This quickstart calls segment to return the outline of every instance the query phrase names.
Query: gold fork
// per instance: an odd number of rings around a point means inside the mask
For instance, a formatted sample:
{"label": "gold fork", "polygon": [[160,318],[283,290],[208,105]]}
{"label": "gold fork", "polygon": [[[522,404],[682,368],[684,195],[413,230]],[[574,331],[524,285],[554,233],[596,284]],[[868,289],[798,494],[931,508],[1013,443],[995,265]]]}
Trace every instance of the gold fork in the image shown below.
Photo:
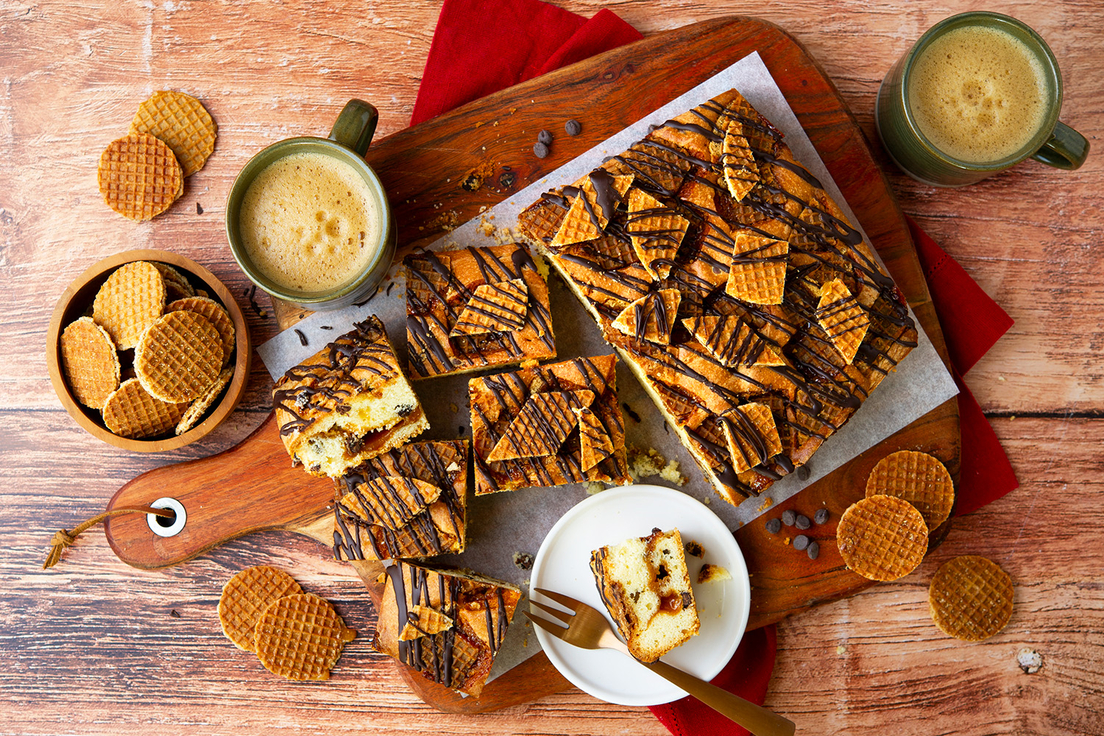
{"label": "gold fork", "polygon": [[[643,666],[672,683],[731,720],[747,729],[756,736],[792,736],[796,729],[795,724],[785,718],[661,661],[649,663],[641,662]],[[604,615],[593,607],[562,594],[534,587],[534,591],[570,609],[571,614],[530,599],[530,603],[568,626],[561,626],[525,611],[525,615],[534,623],[552,635],[572,645],[587,649],[614,649],[630,656],[627,648],[617,635]]]}

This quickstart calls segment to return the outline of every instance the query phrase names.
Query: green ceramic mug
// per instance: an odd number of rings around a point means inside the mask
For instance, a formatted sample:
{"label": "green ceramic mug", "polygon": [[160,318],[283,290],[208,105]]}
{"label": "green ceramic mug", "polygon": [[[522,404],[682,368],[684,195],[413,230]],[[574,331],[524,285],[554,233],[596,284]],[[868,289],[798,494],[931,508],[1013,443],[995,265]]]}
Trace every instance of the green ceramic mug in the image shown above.
{"label": "green ceramic mug", "polygon": [[1029,157],[1056,168],[1072,170],[1083,165],[1090,145],[1082,135],[1058,120],[1063,96],[1061,77],[1055,57],[1043,39],[1030,28],[1012,17],[990,12],[970,12],[949,17],[929,29],[890,70],[881,84],[874,113],[877,127],[887,153],[904,172],[926,184],[948,187],[968,185],[1018,164]]}
{"label": "green ceramic mug", "polygon": [[379,285],[392,264],[396,243],[396,228],[384,187],[376,174],[363,158],[372,140],[378,119],[376,108],[360,100],[350,100],[343,109],[327,138],[301,137],[279,141],[256,154],[239,173],[231,189],[226,206],[226,233],[234,258],[251,281],[272,296],[309,310],[339,309],[366,298]]}

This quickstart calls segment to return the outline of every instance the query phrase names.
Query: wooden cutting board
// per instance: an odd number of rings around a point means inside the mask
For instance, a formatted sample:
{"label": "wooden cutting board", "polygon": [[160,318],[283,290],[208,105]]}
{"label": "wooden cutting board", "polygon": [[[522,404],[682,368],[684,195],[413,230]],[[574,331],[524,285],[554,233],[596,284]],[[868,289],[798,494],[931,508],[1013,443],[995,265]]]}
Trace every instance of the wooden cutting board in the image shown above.
{"label": "wooden cutting board", "polygon": [[[943,338],[903,215],[856,122],[830,80],[796,40],[772,24],[755,18],[731,17],[703,22],[642,40],[471,103],[459,109],[376,142],[366,157],[385,183],[399,226],[399,256],[472,218],[753,51],[758,51],[943,359],[948,360]],[[109,507],[148,503],[166,494],[178,499],[188,508],[188,524],[176,538],[152,535],[144,518],[130,514],[107,521],[107,538],[121,560],[144,569],[176,565],[234,537],[265,529],[288,529],[331,544],[332,483],[291,467],[272,417],[238,446],[219,455],[150,471],[121,488]],[[780,505],[809,515],[822,505],[830,509],[831,521],[809,532],[823,541],[817,562],[790,547],[785,534],[769,535],[759,522],[735,531],[752,576],[752,610],[748,628],[760,627],[812,606],[851,594],[872,584],[845,569],[834,543],[834,526],[845,507],[862,496],[867,474],[880,457],[900,448],[922,449],[941,457],[957,481],[960,455],[957,404],[953,399]],[[464,698],[398,668],[417,693],[430,704],[450,712],[481,712],[530,701],[569,686],[541,653],[492,682],[479,698]],[[538,131],[545,128],[557,133],[550,157],[539,159],[531,152]],[[282,328],[294,323],[301,315],[288,305],[277,305]],[[565,121],[574,118],[583,124],[583,133],[573,137],[562,132]],[[946,535],[947,523],[933,535],[936,543]],[[370,584],[372,570],[358,569]]]}

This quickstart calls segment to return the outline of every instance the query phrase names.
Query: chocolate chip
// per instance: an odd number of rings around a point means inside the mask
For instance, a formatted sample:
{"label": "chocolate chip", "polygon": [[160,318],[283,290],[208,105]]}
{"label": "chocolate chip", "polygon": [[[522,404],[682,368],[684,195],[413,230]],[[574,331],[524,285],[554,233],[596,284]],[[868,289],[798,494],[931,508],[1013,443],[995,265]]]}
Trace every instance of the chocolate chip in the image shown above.
{"label": "chocolate chip", "polygon": [[543,129],[538,134],[538,142],[542,143],[547,146],[552,145],[553,137],[550,131]]}
{"label": "chocolate chip", "polygon": [[819,557],[819,544],[815,541],[811,541],[807,548],[807,554],[810,560],[815,560]]}
{"label": "chocolate chip", "polygon": [[823,524],[827,522],[829,518],[829,513],[828,509],[824,508],[819,508],[815,513],[813,519],[814,522],[819,525]]}
{"label": "chocolate chip", "polygon": [[198,201],[197,203],[196,201],[196,214],[199,215],[203,214],[203,209]]}
{"label": "chocolate chip", "polygon": [[806,466],[802,466],[797,469],[797,476],[799,480],[803,481],[807,480],[810,476],[810,470]]}
{"label": "chocolate chip", "polygon": [[569,135],[573,136],[577,135],[581,132],[582,128],[580,123],[576,120],[573,119],[568,121],[565,125],[565,130]]}
{"label": "chocolate chip", "polygon": [[790,510],[785,510],[782,514],[781,519],[782,523],[787,526],[793,526],[796,519],[796,515],[794,511]]}
{"label": "chocolate chip", "polygon": [[772,534],[777,534],[781,529],[782,524],[780,519],[776,518],[772,518],[766,522],[765,527],[767,531]]}
{"label": "chocolate chip", "polygon": [[170,610],[170,616],[174,617],[175,618],[181,618],[181,615],[177,610],[174,609]]}
{"label": "chocolate chip", "polygon": [[805,535],[797,535],[793,540],[793,547],[798,550],[805,550],[810,544],[810,539]]}
{"label": "chocolate chip", "polygon": [[803,515],[797,515],[795,521],[795,525],[798,529],[802,530],[806,530],[810,528],[811,524],[811,520],[807,516]]}
{"label": "chocolate chip", "polygon": [[550,151],[548,146],[543,143],[538,141],[533,148],[534,155],[541,159],[545,158],[549,155]]}
{"label": "chocolate chip", "polygon": [[306,336],[303,332],[296,328],[294,331],[298,337],[302,346],[308,346],[309,342]]}

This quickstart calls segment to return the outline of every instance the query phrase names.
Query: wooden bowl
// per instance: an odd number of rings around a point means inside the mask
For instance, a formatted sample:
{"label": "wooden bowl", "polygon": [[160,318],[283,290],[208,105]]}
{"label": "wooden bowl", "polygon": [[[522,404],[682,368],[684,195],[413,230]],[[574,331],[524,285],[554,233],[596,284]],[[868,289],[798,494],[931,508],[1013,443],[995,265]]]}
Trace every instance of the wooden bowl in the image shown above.
{"label": "wooden bowl", "polygon": [[[177,449],[203,438],[228,417],[240,400],[245,390],[250,368],[251,348],[248,330],[243,314],[229,290],[208,270],[188,258],[165,251],[148,249],[123,252],[101,260],[88,269],[70,284],[58,300],[49,325],[47,340],[47,362],[53,388],[64,407],[79,425],[94,436],[114,446],[137,452],[157,452]],[[115,435],[106,428],[98,411],[85,406],[75,399],[61,370],[60,335],[63,329],[87,311],[101,286],[115,269],[124,264],[136,261],[154,261],[173,266],[225,307],[234,324],[236,336],[234,374],[222,397],[207,413],[201,422],[183,434],[153,439],[132,439]]]}

